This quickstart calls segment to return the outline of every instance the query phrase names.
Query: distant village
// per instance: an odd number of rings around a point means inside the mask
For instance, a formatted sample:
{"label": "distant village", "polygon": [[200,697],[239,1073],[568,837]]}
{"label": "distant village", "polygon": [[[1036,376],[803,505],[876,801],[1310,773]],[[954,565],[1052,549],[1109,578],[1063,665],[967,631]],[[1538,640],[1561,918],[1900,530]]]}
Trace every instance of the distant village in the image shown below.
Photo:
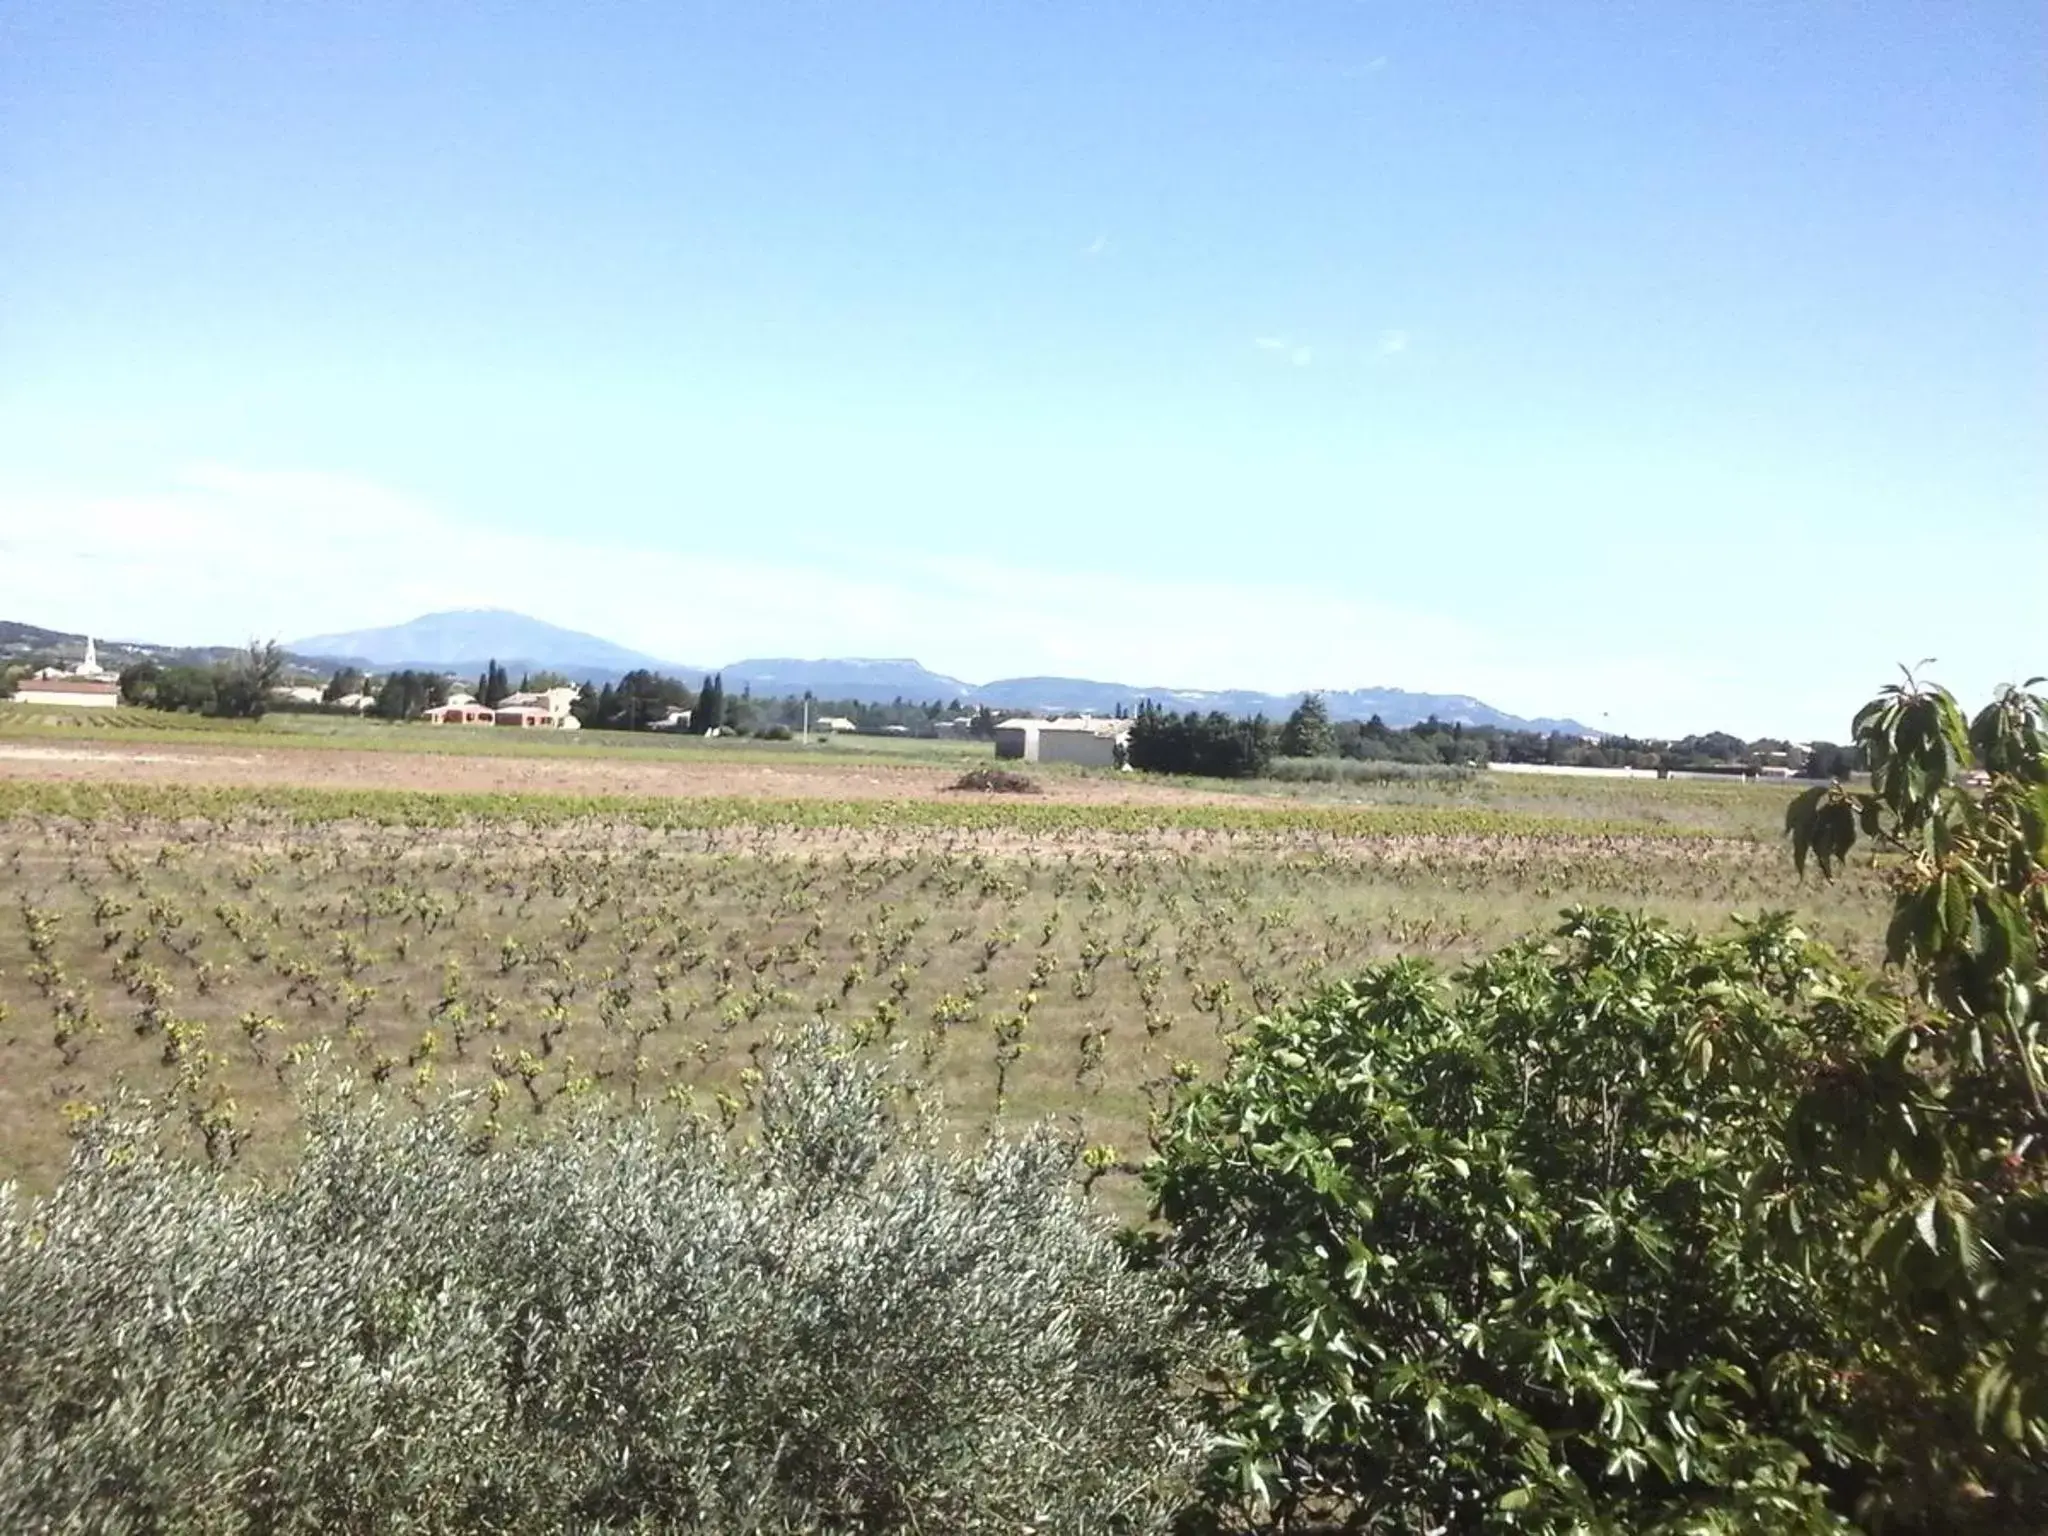
{"label": "distant village", "polygon": [[[1132,721],[1121,717],[997,717],[991,710],[898,701],[885,706],[840,700],[821,708],[811,699],[726,699],[719,679],[710,676],[690,704],[676,702],[691,691],[682,683],[652,674],[630,674],[616,687],[579,685],[549,673],[515,687],[493,661],[477,681],[481,693],[459,683],[452,675],[402,671],[381,678],[343,669],[323,683],[285,678],[265,684],[266,709],[408,719],[439,726],[575,731],[590,727],[718,736],[752,735],[775,739],[861,735],[988,740],[999,759],[1101,766],[1121,765]],[[14,681],[11,703],[48,707],[110,710],[124,704],[123,676],[101,664],[95,640],[87,636],[81,661],[41,666]],[[127,703],[149,703],[132,686]],[[706,695],[719,723],[706,721]],[[160,675],[166,670],[146,661],[139,666]]]}

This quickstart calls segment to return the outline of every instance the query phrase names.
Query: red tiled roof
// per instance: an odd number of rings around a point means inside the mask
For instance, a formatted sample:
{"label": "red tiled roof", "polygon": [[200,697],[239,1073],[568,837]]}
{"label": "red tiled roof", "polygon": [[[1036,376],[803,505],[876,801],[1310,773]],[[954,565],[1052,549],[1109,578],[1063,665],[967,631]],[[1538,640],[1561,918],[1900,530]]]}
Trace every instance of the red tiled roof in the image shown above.
{"label": "red tiled roof", "polygon": [[29,693],[33,692],[114,695],[119,693],[119,684],[113,681],[77,678],[59,678],[47,679],[34,678],[17,681],[16,693]]}

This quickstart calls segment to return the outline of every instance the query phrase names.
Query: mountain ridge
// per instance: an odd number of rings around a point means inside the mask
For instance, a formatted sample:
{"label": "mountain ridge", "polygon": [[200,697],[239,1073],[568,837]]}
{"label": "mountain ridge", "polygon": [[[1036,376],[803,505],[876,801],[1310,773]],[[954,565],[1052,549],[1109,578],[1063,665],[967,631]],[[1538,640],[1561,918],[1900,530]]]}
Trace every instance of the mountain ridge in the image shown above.
{"label": "mountain ridge", "polygon": [[317,635],[290,642],[285,647],[294,655],[382,667],[434,667],[468,672],[496,659],[509,670],[547,668],[575,675],[585,672],[619,675],[637,668],[670,669],[678,664],[607,640],[501,608],[469,608],[426,614],[397,625]]}
{"label": "mountain ridge", "polygon": [[[380,628],[334,632],[291,641],[284,647],[302,667],[325,669],[341,665],[387,670],[410,666],[468,676],[495,659],[513,674],[551,669],[586,683],[614,682],[627,671],[643,668],[689,679],[718,671],[730,691],[814,695],[822,699],[882,704],[901,699],[938,699],[1014,712],[1110,714],[1150,700],[1165,708],[1283,717],[1310,691],[1320,691],[1334,720],[1379,718],[1397,728],[1435,717],[1448,723],[1592,735],[1592,730],[1571,718],[1517,716],[1467,694],[1441,694],[1386,687],[1269,692],[1245,689],[1193,689],[1054,676],[1021,676],[976,683],[930,670],[912,658],[746,658],[718,668],[664,659],[505,609],[455,609]],[[85,636],[0,620],[0,654],[81,650]],[[143,656],[210,661],[231,649],[101,641],[103,655],[116,664]]]}
{"label": "mountain ridge", "polygon": [[667,660],[501,609],[465,609],[421,616],[403,625],[310,637],[287,646],[294,654],[391,666],[414,665],[467,673],[495,658],[512,671],[548,668],[588,682],[616,681],[623,672],[641,667],[687,678],[716,671],[731,691],[802,694],[867,703],[938,698],[1008,710],[1109,714],[1149,699],[1165,707],[1284,716],[1311,691],[1320,691],[1334,719],[1380,718],[1390,726],[1405,726],[1434,717],[1449,723],[1588,735],[1591,729],[1570,718],[1520,717],[1465,694],[1440,694],[1387,687],[1270,692],[1244,689],[1196,689],[1062,677],[1013,677],[977,683],[933,671],[913,658],[743,658],[718,668]]}

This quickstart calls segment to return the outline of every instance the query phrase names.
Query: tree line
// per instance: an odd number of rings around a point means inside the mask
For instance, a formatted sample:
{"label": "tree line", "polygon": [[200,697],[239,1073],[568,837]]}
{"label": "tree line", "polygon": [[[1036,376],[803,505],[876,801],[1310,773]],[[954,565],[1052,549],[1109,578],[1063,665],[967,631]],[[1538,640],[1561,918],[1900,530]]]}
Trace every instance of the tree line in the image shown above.
{"label": "tree line", "polygon": [[1747,741],[1728,733],[1712,732],[1663,743],[1614,734],[1596,738],[1429,719],[1404,727],[1390,727],[1377,715],[1365,721],[1332,722],[1322,696],[1310,693],[1278,727],[1261,715],[1239,718],[1219,711],[1174,713],[1147,699],[1134,714],[1128,749],[1130,766],[1145,771],[1215,777],[1252,777],[1265,773],[1275,759],[1331,758],[1431,766],[1476,767],[1499,763],[1576,767],[1627,767],[1641,770],[1746,773],[1763,768],[1783,768],[1822,782],[1846,777],[1866,766],[1861,746],[1816,742],[1803,750],[1789,740],[1766,738]]}
{"label": "tree line", "polygon": [[162,665],[148,658],[122,670],[119,680],[120,698],[127,705],[231,718],[260,718],[274,703],[273,692],[284,672],[286,658],[278,643],[252,640],[244,653],[206,666],[187,664]]}

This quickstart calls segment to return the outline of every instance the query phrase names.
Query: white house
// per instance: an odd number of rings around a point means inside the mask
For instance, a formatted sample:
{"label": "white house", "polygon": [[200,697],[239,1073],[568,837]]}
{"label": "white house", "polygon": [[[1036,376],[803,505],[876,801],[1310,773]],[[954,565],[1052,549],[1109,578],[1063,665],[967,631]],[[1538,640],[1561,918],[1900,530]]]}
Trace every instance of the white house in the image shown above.
{"label": "white house", "polygon": [[475,700],[472,696],[463,695],[460,702],[454,697],[442,705],[430,708],[422,712],[422,719],[433,724],[473,724],[490,725],[495,723],[494,711]]}
{"label": "white house", "polygon": [[854,733],[858,728],[854,720],[844,717],[821,716],[813,721],[812,725],[815,730],[826,733]]}
{"label": "white house", "polygon": [[500,700],[495,710],[495,723],[504,726],[527,727],[546,727],[565,730],[580,729],[581,723],[570,710],[581,690],[571,685],[539,691],[515,692]]}
{"label": "white house", "polygon": [[1080,717],[1049,720],[1014,718],[997,724],[995,738],[996,757],[1033,762],[1063,762],[1094,766],[1117,766],[1121,747],[1127,739],[1131,723],[1126,720]]}

